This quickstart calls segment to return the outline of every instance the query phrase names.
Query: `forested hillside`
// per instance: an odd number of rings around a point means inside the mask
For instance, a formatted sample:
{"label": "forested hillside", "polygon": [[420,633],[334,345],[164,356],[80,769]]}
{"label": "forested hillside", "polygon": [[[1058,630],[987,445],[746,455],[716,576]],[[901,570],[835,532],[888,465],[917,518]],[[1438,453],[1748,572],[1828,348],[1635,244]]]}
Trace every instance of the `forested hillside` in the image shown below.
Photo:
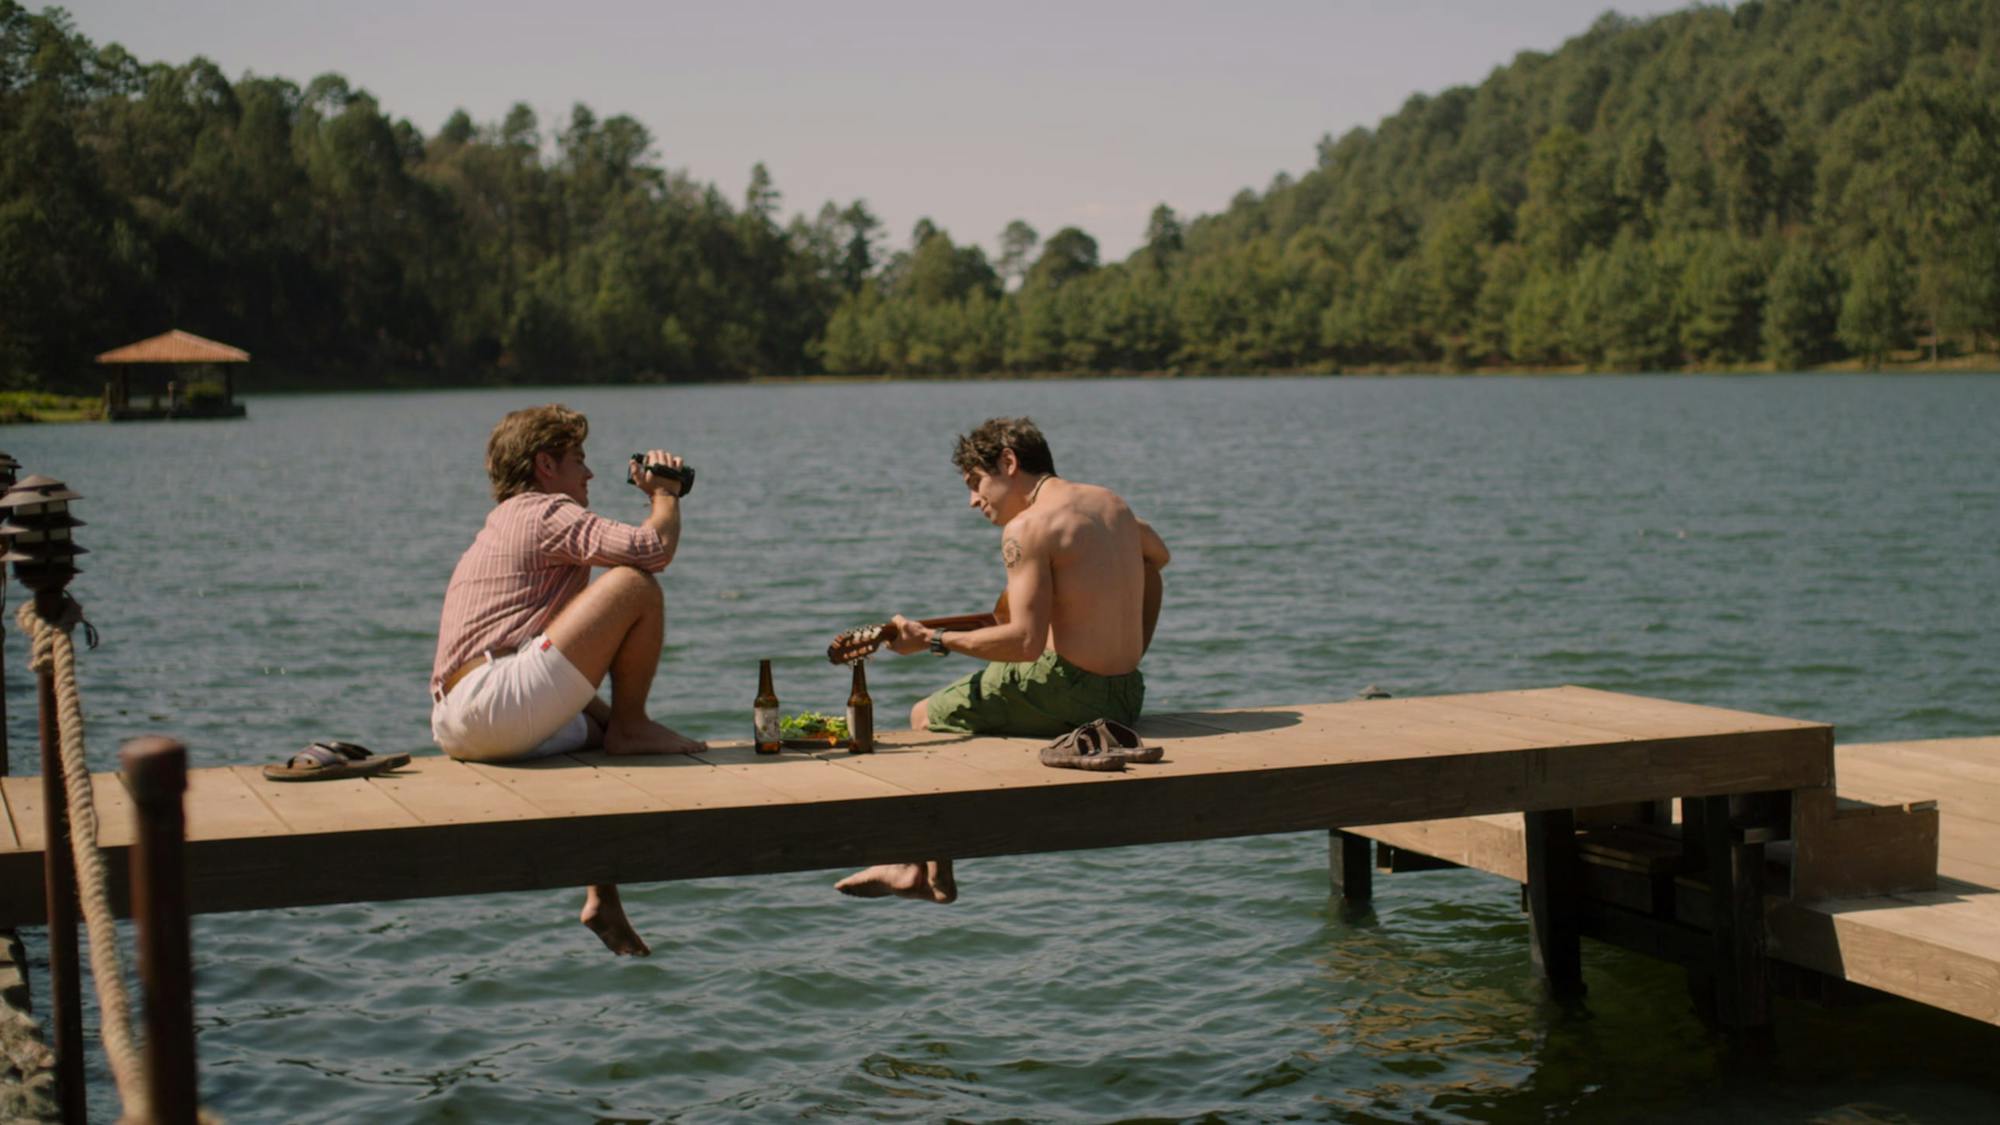
{"label": "forested hillside", "polygon": [[265,368],[355,382],[681,379],[799,371],[920,373],[1578,365],[1627,370],[1770,363],[1786,368],[1924,344],[1950,353],[1992,349],[2000,330],[2000,0],[1756,0],[1635,22],[1608,15],[1554,54],[1524,53],[1476,87],[1416,96],[1378,127],[1320,141],[1314,171],[1241,193],[1226,212],[1185,221],[1161,206],[1133,257],[1107,265],[1087,232],[1009,226],[998,262],[925,222],[896,253],[882,253],[880,225],[859,200],[781,221],[779,192],[759,166],[740,202],[669,168],[638,121],[576,107],[566,122],[546,127],[523,105],[493,124],[458,115],[430,138],[339,78],[226,77],[207,61],[149,64],[81,37],[64,14],[0,0],[0,387],[90,388],[94,353],[174,325],[249,349]]}
{"label": "forested hillside", "polygon": [[[1101,267],[1089,236],[1069,228],[1049,239],[1018,292],[1002,298],[993,278],[912,270],[873,281],[834,314],[824,357],[833,370],[1245,370],[1366,366],[1578,365],[1623,370],[1772,363],[1786,369],[1855,354],[1869,360],[1919,341],[1949,351],[1991,349],[2000,329],[2000,4],[1990,0],[1749,0],[1732,8],[1699,8],[1639,22],[1608,15],[1554,54],[1524,53],[1476,87],[1417,96],[1376,128],[1321,140],[1315,171],[1240,194],[1226,212],[1184,223],[1164,207],[1154,213],[1145,248],[1123,263]],[[925,243],[915,259],[943,262],[949,255]]]}
{"label": "forested hillside", "polygon": [[553,130],[520,104],[500,123],[477,125],[461,113],[428,139],[335,74],[300,85],[281,78],[228,79],[210,63],[142,64],[117,45],[93,46],[57,8],[34,14],[12,0],[0,0],[0,386],[90,388],[96,352],[175,326],[249,349],[262,371],[321,371],[373,383],[388,377],[472,380],[664,378],[799,370],[837,300],[872,270],[876,221],[859,202],[780,227],[778,192],[759,166],[740,205],[662,166],[646,129],[627,115],[600,119],[582,105]]}

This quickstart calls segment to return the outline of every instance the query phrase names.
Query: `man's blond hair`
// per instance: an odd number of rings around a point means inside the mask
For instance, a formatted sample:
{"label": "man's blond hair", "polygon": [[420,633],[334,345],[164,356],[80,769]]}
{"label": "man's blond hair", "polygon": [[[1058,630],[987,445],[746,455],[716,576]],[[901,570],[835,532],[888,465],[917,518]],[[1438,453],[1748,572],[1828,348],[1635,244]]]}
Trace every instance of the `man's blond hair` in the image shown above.
{"label": "man's blond hair", "polygon": [[546,451],[560,460],[570,449],[581,447],[588,435],[588,420],[582,415],[556,403],[510,412],[492,431],[487,445],[486,466],[496,504],[536,489],[535,456]]}

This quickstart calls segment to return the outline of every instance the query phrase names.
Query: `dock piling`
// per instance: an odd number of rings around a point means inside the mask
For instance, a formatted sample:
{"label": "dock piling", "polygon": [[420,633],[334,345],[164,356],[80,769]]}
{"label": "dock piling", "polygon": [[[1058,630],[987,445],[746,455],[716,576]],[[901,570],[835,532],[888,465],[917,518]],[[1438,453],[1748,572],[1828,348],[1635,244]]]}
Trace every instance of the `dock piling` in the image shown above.
{"label": "dock piling", "polygon": [[1530,924],[1531,964],[1552,994],[1561,997],[1580,996],[1584,991],[1581,970],[1579,915],[1579,861],[1575,839],[1575,814],[1571,808],[1525,812],[1525,857]]}
{"label": "dock piling", "polygon": [[1710,893],[1713,967],[1716,1018],[1728,1032],[1741,1034],[1768,1025],[1770,1017],[1763,910],[1765,829],[1754,816],[1756,802],[1745,796],[1703,798],[1699,831]]}
{"label": "dock piling", "polygon": [[1332,887],[1340,892],[1344,902],[1362,902],[1371,900],[1374,868],[1373,853],[1374,843],[1367,838],[1337,829],[1329,830],[1329,874]]}
{"label": "dock piling", "polygon": [[151,736],[130,740],[121,748],[120,759],[135,805],[136,828],[131,875],[132,913],[137,929],[139,969],[144,992],[148,1108],[154,1125],[193,1125],[197,1118],[198,1095],[193,1024],[193,998],[186,869],[184,856],[185,826],[183,796],[187,786],[185,745],[171,739]]}
{"label": "dock piling", "polygon": [[56,1057],[56,1096],[62,1123],[80,1125],[87,1120],[84,1079],[78,927],[78,898],[70,838],[67,788],[61,760],[58,705],[53,668],[37,668],[40,753],[44,823],[44,873],[51,987],[50,1038]]}

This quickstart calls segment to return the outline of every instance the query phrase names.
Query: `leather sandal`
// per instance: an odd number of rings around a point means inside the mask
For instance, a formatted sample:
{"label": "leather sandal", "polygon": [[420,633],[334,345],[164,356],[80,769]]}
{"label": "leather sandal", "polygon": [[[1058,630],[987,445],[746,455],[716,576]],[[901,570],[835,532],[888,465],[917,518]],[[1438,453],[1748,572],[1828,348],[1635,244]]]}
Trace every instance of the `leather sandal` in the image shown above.
{"label": "leather sandal", "polygon": [[275,781],[312,781],[375,776],[409,764],[411,755],[402,752],[377,757],[364,747],[336,740],[322,740],[314,742],[295,754],[283,765],[266,765],[262,772],[266,778]]}
{"label": "leather sandal", "polygon": [[1128,763],[1151,763],[1160,761],[1163,755],[1163,747],[1143,745],[1138,735],[1132,728],[1111,720],[1097,718],[1053,740],[1040,750],[1040,760],[1045,766],[1107,772],[1122,771]]}

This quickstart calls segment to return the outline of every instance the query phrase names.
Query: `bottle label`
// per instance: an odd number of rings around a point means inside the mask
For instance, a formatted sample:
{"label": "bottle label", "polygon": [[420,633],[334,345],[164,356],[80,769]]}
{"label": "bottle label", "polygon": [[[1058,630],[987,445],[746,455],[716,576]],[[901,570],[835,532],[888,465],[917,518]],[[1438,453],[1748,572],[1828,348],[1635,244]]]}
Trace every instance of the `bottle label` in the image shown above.
{"label": "bottle label", "polygon": [[758,707],[753,709],[753,723],[756,742],[760,748],[779,746],[782,741],[781,723],[778,707]]}
{"label": "bottle label", "polygon": [[851,747],[856,750],[872,749],[872,705],[865,708],[849,705],[846,710]]}

